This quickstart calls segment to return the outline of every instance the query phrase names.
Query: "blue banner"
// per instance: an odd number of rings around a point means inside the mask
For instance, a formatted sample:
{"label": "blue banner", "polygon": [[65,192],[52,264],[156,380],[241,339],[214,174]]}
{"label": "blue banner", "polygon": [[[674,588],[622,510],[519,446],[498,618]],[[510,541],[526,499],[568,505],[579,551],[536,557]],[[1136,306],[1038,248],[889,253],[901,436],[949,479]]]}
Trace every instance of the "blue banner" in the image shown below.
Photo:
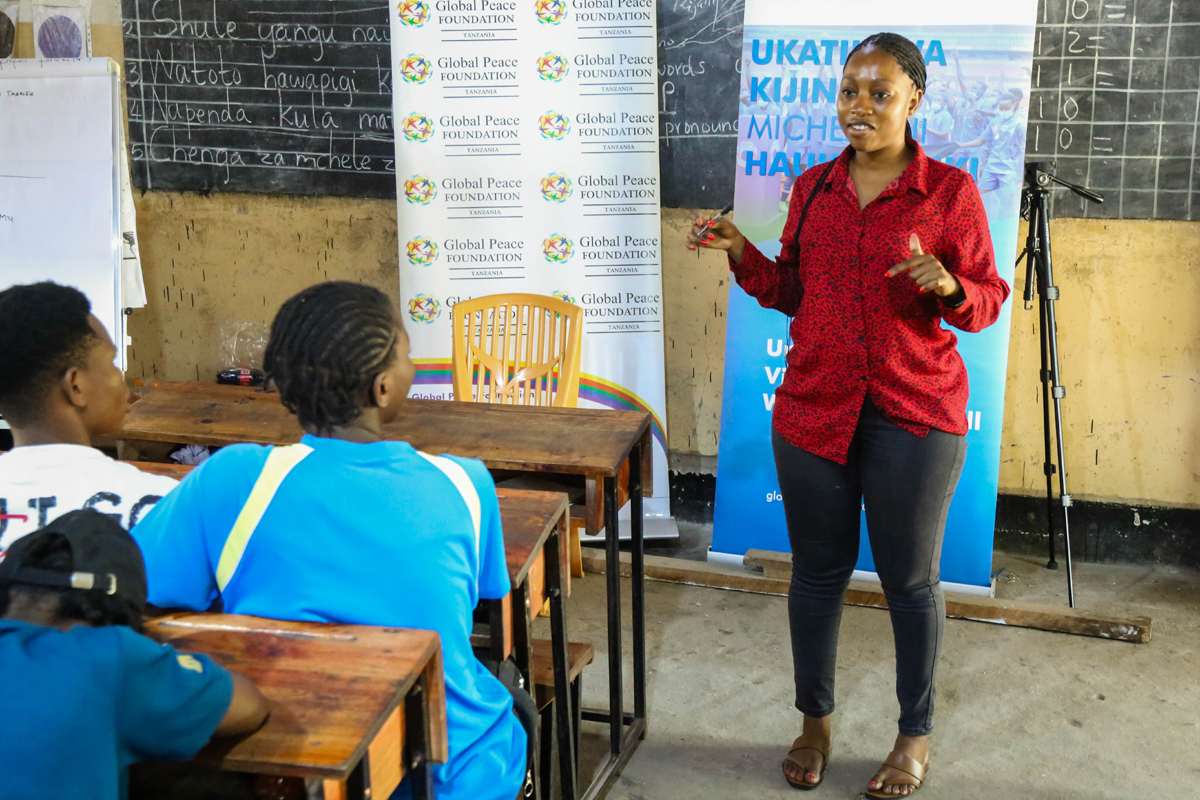
{"label": "blue banner", "polygon": [[[955,24],[887,27],[913,40],[926,56],[929,78],[926,96],[912,121],[914,134],[929,156],[971,172],[981,190],[1001,277],[1013,284],[1035,15],[1028,14],[1029,25]],[[742,71],[743,83],[735,202],[737,226],[769,257],[776,257],[795,175],[812,165],[835,157],[848,145],[837,123],[836,99],[842,64],[856,42],[879,29],[844,25],[753,25],[755,0],[748,0]],[[770,428],[775,389],[782,383],[790,340],[785,316],[763,308],[731,281],[713,542],[714,557],[743,555],[748,549],[790,551],[771,447]],[[945,582],[987,587],[990,582],[1004,396],[1012,302],[1008,302],[994,325],[974,335],[955,330],[970,382],[968,450],[964,470],[949,514],[942,560],[942,577]],[[858,570],[875,571],[864,523]],[[1022,101],[1013,113],[1001,100],[1020,89]],[[844,15],[861,18],[850,5]]]}

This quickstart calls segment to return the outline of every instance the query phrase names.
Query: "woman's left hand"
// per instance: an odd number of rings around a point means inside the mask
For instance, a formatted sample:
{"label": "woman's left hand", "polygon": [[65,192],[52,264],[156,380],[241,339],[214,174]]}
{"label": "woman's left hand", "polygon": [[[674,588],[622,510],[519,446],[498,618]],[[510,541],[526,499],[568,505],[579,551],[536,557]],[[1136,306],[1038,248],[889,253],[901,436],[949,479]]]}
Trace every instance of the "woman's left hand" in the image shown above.
{"label": "woman's left hand", "polygon": [[941,297],[948,297],[960,291],[962,285],[953,275],[949,273],[936,257],[924,253],[917,234],[913,233],[910,237],[911,258],[892,267],[887,273],[888,278],[907,273],[909,278],[917,284],[921,292],[931,292]]}

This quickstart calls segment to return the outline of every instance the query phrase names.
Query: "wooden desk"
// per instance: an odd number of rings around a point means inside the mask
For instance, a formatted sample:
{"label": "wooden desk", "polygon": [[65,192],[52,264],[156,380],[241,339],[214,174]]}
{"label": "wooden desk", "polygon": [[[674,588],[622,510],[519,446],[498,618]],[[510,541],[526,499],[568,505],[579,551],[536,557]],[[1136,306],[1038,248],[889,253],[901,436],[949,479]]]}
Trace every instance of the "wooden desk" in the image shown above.
{"label": "wooden desk", "polygon": [[323,779],[326,799],[388,797],[405,775],[410,773],[414,797],[433,798],[430,762],[444,763],[448,756],[443,669],[439,638],[435,632],[365,626],[279,621],[246,616],[215,614],[174,614],[147,622],[148,635],[183,651],[203,653],[252,679],[270,703],[271,713],[263,728],[246,736],[213,739],[194,759],[198,764],[236,772]]}
{"label": "wooden desk", "polygon": [[[483,404],[409,399],[401,418],[384,429],[387,438],[407,441],[422,451],[479,458],[491,469],[584,475],[588,482],[587,530],[598,531],[601,513],[606,536],[606,585],[608,626],[609,708],[584,710],[583,719],[610,725],[610,753],[582,798],[592,800],[606,795],[646,732],[646,667],[644,601],[643,478],[649,480],[652,441],[650,416],[640,412]],[[304,434],[275,394],[245,387],[185,382],[161,382],[132,406],[119,438],[126,441],[156,441],[224,446],[231,443],[292,444]],[[631,571],[634,709],[631,715],[623,712],[622,634],[616,478],[626,458],[630,463],[628,486],[631,505]]]}
{"label": "wooden desk", "polygon": [[[409,442],[418,449],[433,453],[447,452],[482,460],[489,469],[584,475],[589,481],[587,533],[595,535],[604,525],[598,482],[615,475],[635,445],[642,450],[643,483],[652,483],[650,417],[642,412],[593,409],[515,406],[408,399],[402,417],[384,429],[385,438]],[[149,441],[220,446],[242,442],[265,444],[293,444],[304,435],[294,416],[279,403],[278,394],[255,388],[204,383],[167,381],[149,389],[134,403],[118,438],[127,442]]]}

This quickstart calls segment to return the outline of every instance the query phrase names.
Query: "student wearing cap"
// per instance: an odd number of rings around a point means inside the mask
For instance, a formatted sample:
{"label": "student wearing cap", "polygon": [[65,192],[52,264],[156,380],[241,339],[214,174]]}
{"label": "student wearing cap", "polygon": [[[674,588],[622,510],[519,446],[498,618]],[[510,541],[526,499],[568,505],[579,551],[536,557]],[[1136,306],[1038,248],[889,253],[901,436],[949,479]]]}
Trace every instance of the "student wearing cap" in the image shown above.
{"label": "student wearing cap", "polygon": [[68,512],[34,534],[18,539],[0,558],[0,683],[5,687],[0,728],[0,796],[33,800],[75,798],[118,800],[126,796],[127,768],[139,760],[182,760],[192,757],[211,738],[255,731],[268,715],[266,701],[247,678],[219,667],[206,656],[184,654],[142,636],[141,610],[147,597],[145,570],[137,544],[114,520],[93,510]]}
{"label": "student wearing cap", "polygon": [[[473,610],[480,599],[502,599],[510,590],[495,485],[481,461],[421,453],[406,442],[384,440],[383,427],[400,415],[415,373],[399,311],[382,291],[347,281],[313,285],[285,302],[273,322],[264,361],[265,371],[307,434],[298,445],[276,448],[245,444],[224,447],[183,480],[133,531],[145,555],[154,605],[206,610],[219,595],[225,612],[293,620],[394,626],[438,631],[443,651],[449,758],[432,770],[439,800],[514,800],[525,782],[527,737],[513,710],[513,698],[530,699],[508,689],[475,657],[470,644]],[[407,780],[394,797],[409,796]]]}
{"label": "student wearing cap", "polygon": [[114,360],[118,351],[100,321],[91,313],[88,299],[77,289],[48,282],[14,286],[0,292],[0,414],[11,427],[15,448],[0,455],[0,551],[68,511],[92,507],[128,529],[177,484],[174,479],[146,474],[131,465],[119,463],[91,447],[91,437],[116,434],[122,428],[130,393]]}

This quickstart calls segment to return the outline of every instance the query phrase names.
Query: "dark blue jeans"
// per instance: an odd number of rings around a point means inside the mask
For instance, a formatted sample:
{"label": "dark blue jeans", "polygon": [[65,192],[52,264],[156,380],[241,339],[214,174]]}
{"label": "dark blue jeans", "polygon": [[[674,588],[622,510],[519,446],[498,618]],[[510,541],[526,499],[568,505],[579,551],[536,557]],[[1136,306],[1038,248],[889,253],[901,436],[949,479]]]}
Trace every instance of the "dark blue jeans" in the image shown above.
{"label": "dark blue jeans", "polygon": [[845,592],[859,554],[860,510],[865,506],[868,532],[875,565],[888,603],[895,641],[900,733],[912,737],[932,732],[935,691],[934,683],[945,623],[945,606],[940,584],[939,563],[947,515],[965,459],[965,437],[933,429],[923,439],[886,420],[868,399],[864,407],[845,465],[808,453],[773,433],[774,453],[793,556],[793,570],[788,603],[796,689],[796,707],[807,715],[819,717],[833,713],[837,642]]}

